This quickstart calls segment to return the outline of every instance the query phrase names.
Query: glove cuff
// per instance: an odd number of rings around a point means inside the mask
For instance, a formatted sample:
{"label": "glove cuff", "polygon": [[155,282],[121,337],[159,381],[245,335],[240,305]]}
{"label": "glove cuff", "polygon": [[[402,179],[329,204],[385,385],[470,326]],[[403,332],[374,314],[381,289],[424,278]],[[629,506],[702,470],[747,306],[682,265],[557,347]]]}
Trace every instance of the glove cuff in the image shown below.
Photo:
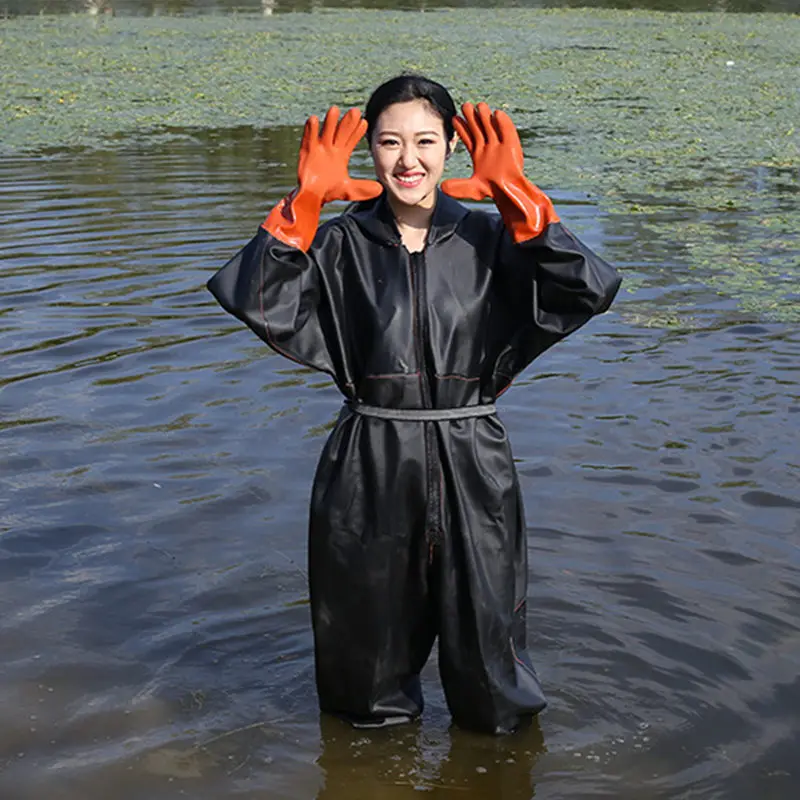
{"label": "glove cuff", "polygon": [[549,224],[561,221],[547,195],[523,176],[513,181],[491,181],[493,199],[513,240],[518,244],[539,236]]}
{"label": "glove cuff", "polygon": [[323,200],[315,193],[300,186],[284,197],[260,226],[277,239],[287,245],[305,252],[310,248],[318,227]]}

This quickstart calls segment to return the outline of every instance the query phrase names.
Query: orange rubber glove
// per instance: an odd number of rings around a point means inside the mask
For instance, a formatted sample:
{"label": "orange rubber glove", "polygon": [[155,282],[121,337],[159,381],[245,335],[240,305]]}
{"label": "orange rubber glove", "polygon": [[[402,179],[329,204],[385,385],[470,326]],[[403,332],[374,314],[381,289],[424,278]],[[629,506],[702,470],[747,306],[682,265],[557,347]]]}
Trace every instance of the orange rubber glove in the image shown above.
{"label": "orange rubber glove", "polygon": [[318,118],[312,115],[306,122],[301,143],[298,162],[298,186],[273,209],[261,227],[285,244],[306,252],[311,245],[318,227],[322,205],[334,200],[361,201],[377,197],[384,190],[378,181],[352,179],[348,172],[348,163],[354,149],[367,130],[367,124],[358,109],[351,108],[339,122],[339,108],[334,106],[328,110],[320,135]]}
{"label": "orange rubber glove", "polygon": [[468,179],[449,179],[442,183],[442,191],[456,198],[474,200],[493,199],[509,232],[516,243],[524,242],[541,234],[548,224],[560,221],[549,198],[525,177],[523,169],[523,152],[518,132],[508,115],[499,110],[492,113],[487,103],[478,103],[477,108],[469,103],[462,105],[463,118],[454,118],[454,127],[470,153],[473,163],[473,176]]}

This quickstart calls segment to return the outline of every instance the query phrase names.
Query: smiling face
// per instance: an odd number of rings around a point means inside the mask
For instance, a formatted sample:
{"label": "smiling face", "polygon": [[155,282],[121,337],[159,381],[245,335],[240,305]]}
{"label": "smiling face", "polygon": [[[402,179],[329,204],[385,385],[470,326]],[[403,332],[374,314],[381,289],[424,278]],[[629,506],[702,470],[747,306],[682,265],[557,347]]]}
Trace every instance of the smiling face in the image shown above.
{"label": "smiling face", "polygon": [[442,176],[446,158],[451,145],[446,139],[442,118],[426,100],[416,99],[411,101],[392,104],[383,111],[378,118],[370,145],[377,179],[386,189],[389,202],[396,216],[402,216],[403,212],[413,209],[432,209],[435,203],[436,188]]}

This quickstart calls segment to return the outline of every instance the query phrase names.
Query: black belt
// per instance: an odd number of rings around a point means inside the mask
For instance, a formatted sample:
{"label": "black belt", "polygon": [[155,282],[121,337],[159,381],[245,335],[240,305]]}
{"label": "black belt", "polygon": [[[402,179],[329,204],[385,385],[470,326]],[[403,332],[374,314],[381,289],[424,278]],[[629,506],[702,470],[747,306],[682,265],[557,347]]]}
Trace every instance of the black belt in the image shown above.
{"label": "black belt", "polygon": [[424,422],[449,421],[490,416],[496,414],[496,406],[491,404],[442,409],[409,409],[377,407],[356,402],[346,401],[345,406],[354,412],[365,416],[389,420]]}

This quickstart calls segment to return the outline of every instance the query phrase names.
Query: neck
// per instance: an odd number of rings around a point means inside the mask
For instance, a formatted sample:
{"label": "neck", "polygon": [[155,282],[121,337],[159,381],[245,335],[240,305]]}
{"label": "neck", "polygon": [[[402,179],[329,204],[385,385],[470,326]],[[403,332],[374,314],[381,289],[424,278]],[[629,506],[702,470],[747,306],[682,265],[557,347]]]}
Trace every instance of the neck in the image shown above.
{"label": "neck", "polygon": [[413,232],[421,232],[426,233],[430,227],[431,221],[433,215],[435,203],[431,203],[430,207],[424,207],[419,205],[409,206],[397,203],[393,198],[389,197],[388,201],[398,228],[402,235],[404,231]]}

